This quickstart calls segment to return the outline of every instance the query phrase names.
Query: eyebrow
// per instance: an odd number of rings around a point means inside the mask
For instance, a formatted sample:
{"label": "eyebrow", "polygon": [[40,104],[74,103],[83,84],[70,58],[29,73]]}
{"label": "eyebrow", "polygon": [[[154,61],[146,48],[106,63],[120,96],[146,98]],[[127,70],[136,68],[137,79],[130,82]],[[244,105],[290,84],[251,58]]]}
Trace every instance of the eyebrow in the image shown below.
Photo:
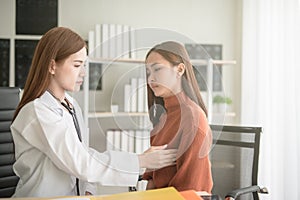
{"label": "eyebrow", "polygon": [[78,62],[83,63],[85,61],[79,60],[75,60],[72,62]]}
{"label": "eyebrow", "polygon": [[161,63],[153,63],[149,65],[146,65],[152,67],[156,65],[159,65]]}

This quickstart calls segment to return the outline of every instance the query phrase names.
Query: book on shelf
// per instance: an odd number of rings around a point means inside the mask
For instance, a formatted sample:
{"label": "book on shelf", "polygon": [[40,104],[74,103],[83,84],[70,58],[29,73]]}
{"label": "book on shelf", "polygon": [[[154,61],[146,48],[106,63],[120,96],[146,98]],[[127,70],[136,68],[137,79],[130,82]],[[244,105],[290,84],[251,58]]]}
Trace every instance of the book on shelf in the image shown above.
{"label": "book on shelf", "polygon": [[137,97],[137,108],[138,106],[137,111],[140,112],[144,112],[145,96],[146,95],[145,90],[145,79],[141,78],[137,78],[138,82]]}
{"label": "book on shelf", "polygon": [[147,112],[147,100],[146,87],[146,83],[144,78],[138,78],[132,77],[134,78],[130,78],[130,83],[124,85],[124,112],[138,112],[142,113],[143,112]]}
{"label": "book on shelf", "polygon": [[136,130],[135,133],[135,153],[140,154],[144,152],[143,149],[144,151],[143,142],[143,131],[141,130]]}
{"label": "book on shelf", "polygon": [[116,34],[115,38],[116,46],[116,53],[115,57],[118,58],[122,58],[123,56],[123,40],[122,42],[123,38],[123,25],[119,24],[114,25],[116,26]]}
{"label": "book on shelf", "polygon": [[112,130],[108,130],[106,133],[106,150],[114,150],[114,131]]}
{"label": "book on shelf", "polygon": [[143,147],[142,152],[143,152],[149,148],[150,146],[150,131],[148,130],[143,130],[143,138],[142,143],[143,141],[142,146]]}
{"label": "book on shelf", "polygon": [[135,134],[134,130],[129,130],[128,133],[128,143],[129,141],[128,146],[128,152],[134,153],[135,151],[135,147],[134,149],[135,145]]}
{"label": "book on shelf", "polygon": [[149,148],[150,141],[149,138],[149,131],[147,130],[129,130],[110,129],[106,131],[106,150],[122,151],[134,153],[142,153]]}
{"label": "book on shelf", "polygon": [[130,33],[130,49],[129,47],[130,51],[130,58],[135,59],[137,57],[136,54],[136,49],[137,51],[136,47],[135,30],[133,27],[129,27]]}
{"label": "book on shelf", "polygon": [[124,112],[130,112],[130,101],[131,85],[129,84],[125,84],[124,89]]}
{"label": "book on shelf", "polygon": [[[120,147],[121,151],[123,151],[128,152],[129,148],[129,136],[128,131],[124,130],[122,130],[120,135],[121,149]],[[117,135],[116,136],[117,138]]]}
{"label": "book on shelf", "polygon": [[109,24],[101,24],[101,57],[104,58],[109,58],[109,54],[110,48],[109,50],[110,44],[109,37],[110,39],[109,32]]}
{"label": "book on shelf", "polygon": [[115,57],[116,59],[116,28],[115,24],[109,24],[109,44],[110,42],[109,49],[109,53],[108,58],[114,59]]}
{"label": "book on shelf", "polygon": [[122,39],[122,48],[123,56],[121,56],[125,59],[131,58],[130,57],[130,37],[129,26],[127,25],[123,25],[122,28],[123,28]]}
{"label": "book on shelf", "polygon": [[88,49],[89,55],[93,55],[95,47],[95,39],[94,41],[95,36],[95,32],[93,31],[89,31],[88,36]]}
{"label": "book on shelf", "polygon": [[136,44],[135,43],[135,32],[133,28],[129,25],[117,24],[112,24],[104,23],[102,24],[95,24],[94,30],[89,31],[89,35],[88,39],[89,45],[89,55],[94,58],[113,59],[117,59],[122,58],[127,59],[132,58],[136,58],[135,53]]}
{"label": "book on shelf", "polygon": [[145,101],[144,106],[144,112],[148,112],[148,94],[147,89],[147,85],[146,83],[144,90],[145,90],[144,103]]}
{"label": "book on shelf", "polygon": [[94,47],[95,51],[94,49],[95,53],[95,57],[99,58],[101,55],[101,48],[100,50],[101,44],[101,28],[100,24],[96,24],[95,27],[95,49]]}
{"label": "book on shelf", "polygon": [[130,81],[131,86],[130,99],[130,112],[137,112],[137,78],[131,78]]}
{"label": "book on shelf", "polygon": [[114,140],[113,138],[114,144],[114,150],[117,151],[121,151],[121,130],[114,130],[114,136],[113,134]]}

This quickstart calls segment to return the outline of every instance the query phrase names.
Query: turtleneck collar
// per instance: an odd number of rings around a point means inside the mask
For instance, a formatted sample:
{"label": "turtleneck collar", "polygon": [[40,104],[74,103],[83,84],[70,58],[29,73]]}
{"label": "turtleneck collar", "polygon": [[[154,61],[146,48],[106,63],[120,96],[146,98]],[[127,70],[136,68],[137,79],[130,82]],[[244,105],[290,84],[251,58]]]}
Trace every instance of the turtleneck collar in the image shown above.
{"label": "turtleneck collar", "polygon": [[175,109],[182,103],[186,100],[186,96],[184,92],[185,91],[182,91],[180,92],[175,95],[164,98],[164,105],[168,112],[169,111],[173,109]]}

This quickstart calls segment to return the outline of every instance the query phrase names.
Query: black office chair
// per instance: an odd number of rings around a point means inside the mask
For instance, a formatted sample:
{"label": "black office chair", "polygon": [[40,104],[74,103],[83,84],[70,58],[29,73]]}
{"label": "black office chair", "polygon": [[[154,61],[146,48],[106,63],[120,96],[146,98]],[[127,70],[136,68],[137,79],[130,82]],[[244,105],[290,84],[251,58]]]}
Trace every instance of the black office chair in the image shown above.
{"label": "black office chair", "polygon": [[220,125],[210,125],[214,139],[212,151],[210,152],[212,167],[212,172],[214,183],[213,194],[217,194],[228,199],[259,200],[258,193],[268,193],[267,188],[261,188],[257,185],[258,165],[259,158],[260,138],[262,131],[262,127],[231,126]]}
{"label": "black office chair", "polygon": [[[234,126],[222,125],[210,125],[213,136],[213,145],[210,154],[212,169],[213,180],[214,184],[212,194],[214,195],[201,196],[205,200],[219,200],[223,197],[227,200],[259,200],[258,193],[268,193],[267,188],[262,188],[257,185],[258,165],[259,158],[260,136],[263,128],[259,127]],[[136,187],[130,187],[128,191],[136,191]]]}
{"label": "black office chair", "polygon": [[14,173],[13,168],[13,163],[15,162],[14,147],[13,141],[10,129],[11,122],[17,105],[19,101],[19,96],[20,90],[17,88],[0,87],[0,197],[11,197],[14,193],[17,184],[19,179]]}

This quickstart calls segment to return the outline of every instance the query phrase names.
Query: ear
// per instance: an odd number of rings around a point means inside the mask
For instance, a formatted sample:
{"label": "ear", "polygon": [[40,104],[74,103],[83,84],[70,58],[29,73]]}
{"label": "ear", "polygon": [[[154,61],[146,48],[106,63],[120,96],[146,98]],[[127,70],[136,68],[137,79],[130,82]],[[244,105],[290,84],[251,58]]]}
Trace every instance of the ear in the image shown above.
{"label": "ear", "polygon": [[48,69],[51,75],[54,75],[55,73],[56,66],[56,62],[52,59],[49,65],[49,69]]}
{"label": "ear", "polygon": [[177,71],[178,75],[182,76],[184,74],[185,70],[185,65],[182,63],[180,63],[177,67]]}

